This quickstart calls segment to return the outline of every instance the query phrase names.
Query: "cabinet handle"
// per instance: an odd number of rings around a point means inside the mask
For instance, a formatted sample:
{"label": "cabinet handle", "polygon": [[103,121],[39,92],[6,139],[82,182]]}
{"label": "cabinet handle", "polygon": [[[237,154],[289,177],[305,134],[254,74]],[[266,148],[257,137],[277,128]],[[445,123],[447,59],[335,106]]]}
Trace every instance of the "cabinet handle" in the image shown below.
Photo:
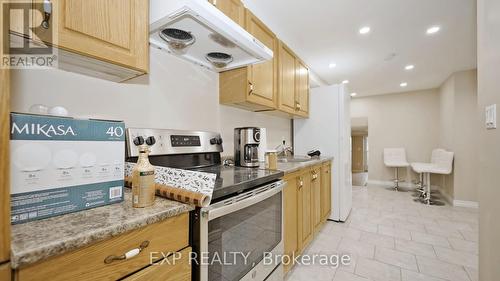
{"label": "cabinet handle", "polygon": [[312,180],[316,180],[318,178],[318,174],[314,171],[312,173]]}
{"label": "cabinet handle", "polygon": [[296,102],[296,106],[295,107],[296,111],[300,111],[301,110],[301,106],[299,102]]}
{"label": "cabinet handle", "polygon": [[301,178],[299,181],[299,186],[298,184],[299,191],[303,186],[303,181]]}
{"label": "cabinet handle", "polygon": [[251,95],[252,94],[254,90],[254,87],[253,82],[252,84],[249,80],[248,85],[249,83],[249,95]]}
{"label": "cabinet handle", "polygon": [[104,262],[105,264],[109,264],[116,260],[126,260],[132,258],[136,256],[142,251],[146,248],[148,247],[150,242],[146,240],[147,241],[143,241],[138,248],[133,249],[119,256],[113,255],[111,255],[105,258]]}
{"label": "cabinet handle", "polygon": [[43,19],[41,25],[44,29],[48,29],[50,26],[50,24],[49,23],[52,12],[52,4],[50,0],[44,0],[43,7],[43,13],[44,11]]}
{"label": "cabinet handle", "polygon": [[217,6],[217,0],[213,0],[212,3],[214,6]]}

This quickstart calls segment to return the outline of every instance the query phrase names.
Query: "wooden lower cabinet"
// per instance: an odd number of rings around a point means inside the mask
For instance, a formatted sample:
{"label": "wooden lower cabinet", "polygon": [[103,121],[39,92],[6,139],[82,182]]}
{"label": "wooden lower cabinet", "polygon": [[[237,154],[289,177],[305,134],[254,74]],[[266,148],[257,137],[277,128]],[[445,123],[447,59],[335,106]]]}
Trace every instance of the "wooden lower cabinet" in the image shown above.
{"label": "wooden lower cabinet", "polygon": [[326,162],[328,163],[323,164],[321,168],[321,196],[320,194],[321,200],[321,217],[324,222],[330,217],[331,211],[331,185],[332,181],[331,166],[331,162]]}
{"label": "wooden lower cabinet", "polygon": [[[284,180],[287,184],[283,192],[283,206],[284,228],[283,226],[284,253],[290,257],[296,256],[302,253],[313,239],[329,216],[331,207],[331,184],[330,173],[331,161],[322,164],[302,169],[298,171],[285,175]],[[293,266],[293,264],[288,264],[283,266],[285,275]]]}
{"label": "wooden lower cabinet", "polygon": [[[64,280],[78,281],[91,280],[117,280],[128,276],[132,273],[150,266],[151,261],[156,262],[162,259],[162,253],[174,253],[189,246],[189,217],[188,212],[180,215],[121,235],[86,247],[21,268],[15,272],[17,281],[49,280],[53,281]],[[116,259],[110,262],[105,261],[111,256],[120,256],[132,250],[146,245],[138,255],[129,259],[123,260]],[[153,252],[158,253],[153,256]]]}
{"label": "wooden lower cabinet", "polygon": [[312,192],[311,200],[311,204],[312,220],[314,233],[318,232],[322,223],[321,210],[321,166],[316,166],[311,169],[311,194]]}
{"label": "wooden lower cabinet", "polygon": [[191,248],[189,247],[168,257],[164,260],[158,262],[126,278],[122,281],[191,281],[191,271],[190,258]]}
{"label": "wooden lower cabinet", "polygon": [[[284,233],[283,237],[284,241],[284,251],[285,255],[292,256],[297,254],[298,248],[298,212],[297,208],[298,192],[298,180],[296,174],[292,174],[285,176],[284,180],[287,184],[284,190],[283,195],[283,201]],[[288,265],[284,265],[284,273],[288,272],[292,266],[291,264],[286,264]]]}
{"label": "wooden lower cabinet", "polygon": [[11,279],[11,271],[10,263],[5,263],[0,265],[0,280],[3,281],[10,281]]}

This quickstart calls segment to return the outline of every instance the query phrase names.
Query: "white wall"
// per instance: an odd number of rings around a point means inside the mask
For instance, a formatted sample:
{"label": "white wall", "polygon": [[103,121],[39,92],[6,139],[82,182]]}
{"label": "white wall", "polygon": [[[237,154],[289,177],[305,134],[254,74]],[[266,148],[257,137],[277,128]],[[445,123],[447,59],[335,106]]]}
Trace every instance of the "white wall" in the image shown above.
{"label": "white wall", "polygon": [[[368,166],[369,180],[382,181],[389,181],[394,178],[394,170],[383,165],[383,148],[402,147],[406,148],[408,162],[426,162],[430,161],[431,150],[438,145],[439,135],[439,97],[438,90],[428,90],[376,96],[369,97],[353,98],[351,102],[351,116],[355,118],[366,117],[368,121],[368,135],[369,149]],[[406,172],[401,169],[400,176],[410,182],[415,176],[408,168]]]}
{"label": "white wall", "polygon": [[480,129],[478,145],[479,157],[478,173],[480,214],[479,231],[479,280],[484,281],[498,281],[500,274],[500,223],[498,223],[500,211],[500,206],[499,202],[500,194],[499,184],[500,180],[500,151],[499,147],[500,141],[500,128],[495,130],[486,130],[484,112],[486,106],[492,104],[500,105],[500,83],[499,74],[500,58],[499,54],[500,46],[500,37],[498,32],[500,28],[500,0],[478,0],[478,75],[478,109],[481,117],[477,125]]}
{"label": "white wall", "polygon": [[256,126],[268,128],[268,143],[272,146],[279,145],[283,136],[289,144],[291,137],[291,125],[290,120],[259,113],[255,113],[220,105],[218,97],[218,74],[204,69],[153,48],[150,49],[150,74],[136,78],[126,83],[116,83],[59,70],[12,70],[12,111],[27,112],[31,104],[60,105],[66,107],[73,116],[90,116],[124,120],[127,127],[140,127],[221,131],[223,137],[225,150],[224,154],[233,155],[233,128],[240,126]]}
{"label": "white wall", "polygon": [[439,185],[448,196],[456,200],[469,201],[477,202],[477,168],[478,162],[476,142],[477,142],[479,131],[477,126],[478,122],[477,99],[477,73],[474,69],[455,73],[446,80],[439,90],[440,98],[440,147],[455,152],[454,165],[454,169],[451,175],[442,177],[442,181]]}

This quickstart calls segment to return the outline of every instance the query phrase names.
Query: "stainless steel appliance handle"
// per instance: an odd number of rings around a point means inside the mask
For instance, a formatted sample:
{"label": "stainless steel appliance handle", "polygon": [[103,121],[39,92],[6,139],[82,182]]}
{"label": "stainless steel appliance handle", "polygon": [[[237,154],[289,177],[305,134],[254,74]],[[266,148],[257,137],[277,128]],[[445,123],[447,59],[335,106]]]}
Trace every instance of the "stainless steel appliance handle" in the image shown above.
{"label": "stainless steel appliance handle", "polygon": [[282,191],[285,186],[286,186],[286,182],[281,180],[271,184],[260,187],[248,192],[239,195],[225,201],[219,202],[211,206],[201,209],[202,216],[208,216],[208,221],[212,220],[230,213],[235,212],[242,209],[255,204],[264,200]]}

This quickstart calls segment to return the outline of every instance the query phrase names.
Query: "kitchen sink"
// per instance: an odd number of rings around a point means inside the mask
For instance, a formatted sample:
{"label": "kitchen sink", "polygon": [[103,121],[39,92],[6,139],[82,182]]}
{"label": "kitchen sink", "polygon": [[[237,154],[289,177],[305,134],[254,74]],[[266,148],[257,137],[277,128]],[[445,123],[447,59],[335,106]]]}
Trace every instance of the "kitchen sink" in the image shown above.
{"label": "kitchen sink", "polygon": [[313,160],[310,158],[301,158],[293,157],[295,158],[290,158],[286,157],[288,158],[278,158],[278,162],[283,163],[288,163],[305,162]]}

